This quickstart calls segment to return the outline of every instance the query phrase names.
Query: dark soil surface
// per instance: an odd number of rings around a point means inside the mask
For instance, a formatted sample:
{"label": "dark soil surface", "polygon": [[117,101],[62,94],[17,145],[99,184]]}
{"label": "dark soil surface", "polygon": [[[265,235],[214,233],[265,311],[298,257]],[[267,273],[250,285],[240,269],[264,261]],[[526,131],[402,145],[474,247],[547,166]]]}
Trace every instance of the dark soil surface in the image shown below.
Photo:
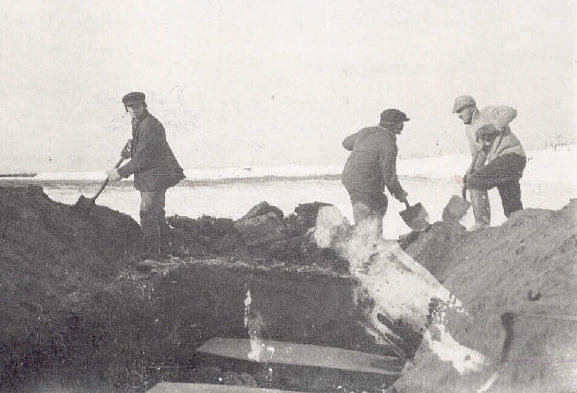
{"label": "dark soil surface", "polygon": [[[377,344],[366,328],[356,306],[355,290],[360,284],[348,274],[348,263],[329,250],[317,250],[308,239],[321,203],[303,204],[287,217],[267,203],[258,204],[238,222],[210,217],[172,217],[174,257],[146,262],[139,261],[140,226],[127,215],[96,205],[87,218],[77,215],[71,207],[51,201],[38,186],[0,187],[0,383],[2,391],[34,392],[51,390],[141,392],[160,381],[224,383],[321,392],[380,391],[394,380],[320,370],[233,361],[199,355],[194,349],[211,337],[247,337],[245,302],[250,291],[252,313],[257,311],[261,320],[260,337],[359,350],[392,356],[392,348]],[[516,213],[502,226],[467,234],[457,223],[434,223],[427,231],[403,237],[400,242],[409,255],[424,266],[463,303],[470,317],[454,319],[447,311],[446,328],[457,341],[486,355],[492,365],[481,373],[460,376],[450,364],[442,361],[423,344],[394,388],[401,392],[449,392],[476,391],[497,371],[499,377],[489,391],[577,391],[576,305],[577,203],[573,201],[560,211],[530,209]]]}
{"label": "dark soil surface", "polygon": [[423,345],[406,373],[395,385],[398,392],[451,392],[474,391],[484,385],[493,373],[497,372],[499,377],[488,392],[522,392],[577,391],[577,234],[577,200],[572,200],[565,208],[555,211],[540,209],[529,209],[517,212],[501,226],[470,233],[455,225],[437,223],[427,232],[406,240],[404,244],[407,252],[431,271],[464,305],[469,314],[468,318],[458,317],[447,311],[446,323],[449,331],[458,342],[482,353],[490,359],[492,365],[482,372],[461,377],[447,362],[442,362]]}
{"label": "dark soil surface", "polygon": [[[159,381],[201,381],[214,376],[221,383],[244,384],[267,387],[337,391],[341,389],[378,391],[393,380],[370,377],[258,364],[237,364],[225,359],[215,359],[197,354],[194,349],[211,337],[248,337],[245,321],[245,301],[249,290],[252,298],[251,309],[258,312],[262,321],[261,338],[331,346],[390,355],[389,348],[378,345],[366,332],[354,308],[353,289],[357,284],[347,273],[347,264],[329,252],[306,247],[306,232],[314,223],[319,203],[300,205],[291,216],[274,219],[282,228],[283,238],[248,246],[234,223],[227,219],[174,217],[168,219],[174,230],[174,249],[178,257],[142,262],[137,258],[140,242],[140,226],[128,216],[96,205],[87,218],[81,217],[69,206],[51,201],[38,186],[26,187],[0,187],[0,287],[2,315],[0,326],[0,380],[3,391],[43,391],[53,386],[78,391],[144,391]],[[277,212],[274,207],[258,204],[247,219]],[[262,227],[252,225],[251,240]]]}

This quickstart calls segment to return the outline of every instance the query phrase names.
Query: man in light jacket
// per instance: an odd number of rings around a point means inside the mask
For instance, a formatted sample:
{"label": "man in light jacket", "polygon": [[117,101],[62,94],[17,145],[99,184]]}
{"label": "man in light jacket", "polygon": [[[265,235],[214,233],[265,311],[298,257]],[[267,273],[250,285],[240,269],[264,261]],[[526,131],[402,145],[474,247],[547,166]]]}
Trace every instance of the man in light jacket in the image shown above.
{"label": "man in light jacket", "polygon": [[466,187],[471,190],[485,191],[497,186],[502,202],[504,213],[507,218],[515,211],[522,210],[521,193],[519,181],[522,176],[526,163],[526,156],[523,148],[519,140],[510,130],[508,125],[498,130],[494,124],[488,124],[476,130],[476,138],[482,145],[482,150],[487,158],[484,166],[466,177]]}
{"label": "man in light jacket", "polygon": [[128,163],[119,168],[107,171],[109,181],[116,181],[134,174],[134,187],[141,192],[140,219],[143,236],[142,258],[152,258],[162,256],[170,251],[170,230],[165,219],[165,197],[167,189],[175,185],[185,177],[167,141],[164,127],[155,117],[148,112],[144,94],[140,92],[132,92],[125,95],[122,100],[126,110],[132,118],[132,138],[128,142],[121,154],[125,159],[131,158]]}
{"label": "man in light jacket", "polygon": [[518,111],[508,106],[488,106],[482,109],[478,109],[475,101],[470,95],[464,95],[456,98],[453,107],[453,111],[465,125],[465,131],[472,157],[472,161],[464,178],[464,186],[468,189],[473,208],[473,212],[475,219],[475,224],[471,230],[480,229],[489,225],[491,215],[487,189],[478,188],[471,188],[467,186],[467,179],[472,173],[477,171],[484,166],[487,160],[487,152],[483,150],[483,142],[477,140],[476,131],[480,128],[488,124],[493,124],[497,129],[502,130],[516,117]]}
{"label": "man in light jacket", "polygon": [[387,109],[381,113],[379,125],[365,128],[345,138],[343,142],[343,147],[351,152],[342,174],[342,182],[350,195],[355,223],[356,224],[368,219],[372,219],[377,227],[377,233],[382,234],[383,219],[387,209],[388,201],[384,191],[385,186],[395,198],[402,202],[406,200],[407,194],[399,182],[396,172],[396,162],[397,154],[396,135],[400,134],[404,126],[404,122],[409,120],[404,113],[396,109]]}

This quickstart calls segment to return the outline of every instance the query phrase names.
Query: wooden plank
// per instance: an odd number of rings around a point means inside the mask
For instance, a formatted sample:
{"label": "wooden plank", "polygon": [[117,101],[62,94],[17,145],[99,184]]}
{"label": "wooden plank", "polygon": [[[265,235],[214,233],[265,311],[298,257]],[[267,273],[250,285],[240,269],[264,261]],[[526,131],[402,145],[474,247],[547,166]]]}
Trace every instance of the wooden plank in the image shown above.
{"label": "wooden plank", "polygon": [[217,338],[211,338],[196,350],[199,352],[249,361],[268,363],[275,363],[336,369],[351,371],[400,376],[403,362],[397,358],[344,349],[305,344],[300,344],[268,340],[254,341],[251,349],[251,339]]}
{"label": "wooden plank", "polygon": [[186,383],[178,383],[160,382],[149,390],[148,393],[306,393],[304,392],[287,391],[281,390],[260,388],[241,386],[225,385]]}

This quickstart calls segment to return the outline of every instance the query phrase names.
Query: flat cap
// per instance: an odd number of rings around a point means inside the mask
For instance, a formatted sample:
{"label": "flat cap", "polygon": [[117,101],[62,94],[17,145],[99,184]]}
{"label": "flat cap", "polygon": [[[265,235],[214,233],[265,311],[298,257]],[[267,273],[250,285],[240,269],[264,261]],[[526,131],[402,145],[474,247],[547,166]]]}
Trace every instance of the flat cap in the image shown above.
{"label": "flat cap", "polygon": [[472,96],[467,95],[463,95],[456,98],[454,103],[452,113],[456,113],[460,111],[464,108],[469,106],[473,106],[476,107],[476,103]]}
{"label": "flat cap", "polygon": [[381,113],[380,118],[381,122],[399,122],[399,121],[403,122],[411,120],[406,116],[406,114],[399,110],[395,109],[386,109]]}
{"label": "flat cap", "polygon": [[127,94],[122,98],[122,101],[125,106],[126,105],[131,102],[144,102],[145,100],[145,94],[141,92],[131,92]]}

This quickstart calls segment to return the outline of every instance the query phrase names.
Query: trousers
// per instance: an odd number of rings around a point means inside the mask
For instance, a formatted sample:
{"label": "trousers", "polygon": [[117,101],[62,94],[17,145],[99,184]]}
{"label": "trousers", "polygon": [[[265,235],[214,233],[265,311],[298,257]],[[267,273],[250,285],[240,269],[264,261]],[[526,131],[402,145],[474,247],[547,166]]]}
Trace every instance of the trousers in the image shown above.
{"label": "trousers", "polygon": [[[475,222],[480,225],[489,225],[491,218],[491,212],[489,199],[487,190],[479,189],[469,189],[469,193],[471,201]],[[474,165],[471,169],[471,173],[468,174],[468,176],[482,168],[486,160],[486,155],[480,151],[475,159]]]}
{"label": "trousers", "polygon": [[166,189],[155,191],[141,191],[140,215],[140,219],[142,231],[142,248],[143,254],[158,254],[165,248],[170,246],[171,240],[171,232],[165,217],[165,203]]}
{"label": "trousers", "polygon": [[383,222],[387,209],[387,203],[386,196],[383,194],[371,199],[377,199],[373,202],[368,195],[361,198],[353,198],[351,195],[351,200],[355,225],[359,225],[362,221],[371,220],[371,225],[376,226],[376,233],[381,236],[383,232]]}
{"label": "trousers", "polygon": [[510,153],[496,158],[467,177],[466,182],[467,188],[472,191],[485,191],[497,187],[500,195],[505,216],[508,217],[514,212],[523,209],[521,198],[521,193],[519,181],[522,176],[526,163],[526,157],[514,153]]}

